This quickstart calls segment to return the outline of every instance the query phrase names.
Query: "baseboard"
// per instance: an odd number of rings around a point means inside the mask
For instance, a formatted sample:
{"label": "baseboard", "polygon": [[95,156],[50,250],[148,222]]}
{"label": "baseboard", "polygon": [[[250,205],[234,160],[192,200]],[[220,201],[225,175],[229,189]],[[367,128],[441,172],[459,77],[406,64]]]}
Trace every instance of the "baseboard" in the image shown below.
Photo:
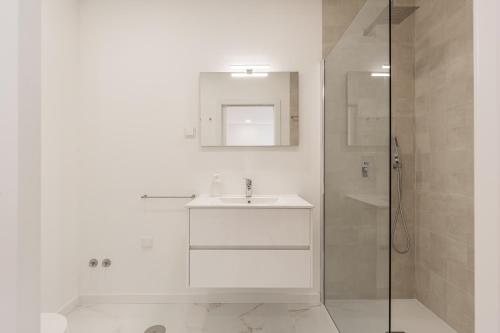
{"label": "baseboard", "polygon": [[80,296],[78,296],[74,298],[61,307],[57,312],[63,315],[67,315],[81,304]]}
{"label": "baseboard", "polygon": [[121,294],[85,294],[80,296],[79,301],[80,304],[151,304],[174,303],[295,303],[316,304],[320,303],[320,297],[319,293],[287,294],[252,293],[240,294],[223,293],[219,294],[212,294]]}

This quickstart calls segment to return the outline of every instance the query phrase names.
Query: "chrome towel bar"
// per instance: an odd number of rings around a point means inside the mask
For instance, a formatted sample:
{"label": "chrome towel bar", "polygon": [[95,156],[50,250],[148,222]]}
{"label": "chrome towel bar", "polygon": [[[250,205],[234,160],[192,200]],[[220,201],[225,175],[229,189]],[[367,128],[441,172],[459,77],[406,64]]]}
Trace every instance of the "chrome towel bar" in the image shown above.
{"label": "chrome towel bar", "polygon": [[193,199],[197,197],[195,196],[197,195],[193,194],[190,196],[150,196],[146,194],[145,194],[140,197],[142,199]]}

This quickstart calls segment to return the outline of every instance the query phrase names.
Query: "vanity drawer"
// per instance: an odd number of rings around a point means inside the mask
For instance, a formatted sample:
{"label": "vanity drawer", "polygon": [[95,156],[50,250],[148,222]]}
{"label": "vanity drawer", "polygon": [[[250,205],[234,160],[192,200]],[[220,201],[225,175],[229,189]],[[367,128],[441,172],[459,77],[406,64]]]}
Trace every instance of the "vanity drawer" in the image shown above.
{"label": "vanity drawer", "polygon": [[221,247],[225,248],[232,247],[264,247],[275,248],[308,249],[310,245],[310,209],[190,209],[190,247]]}
{"label": "vanity drawer", "polygon": [[294,250],[190,250],[190,287],[201,288],[311,288],[311,251]]}

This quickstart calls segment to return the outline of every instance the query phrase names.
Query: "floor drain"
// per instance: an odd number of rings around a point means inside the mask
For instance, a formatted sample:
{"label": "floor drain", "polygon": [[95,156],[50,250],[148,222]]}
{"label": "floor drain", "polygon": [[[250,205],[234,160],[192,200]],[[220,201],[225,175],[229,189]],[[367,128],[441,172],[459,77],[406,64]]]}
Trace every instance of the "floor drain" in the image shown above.
{"label": "floor drain", "polygon": [[165,326],[161,325],[156,325],[154,326],[150,327],[144,331],[146,332],[144,333],[165,333],[166,331],[166,330]]}

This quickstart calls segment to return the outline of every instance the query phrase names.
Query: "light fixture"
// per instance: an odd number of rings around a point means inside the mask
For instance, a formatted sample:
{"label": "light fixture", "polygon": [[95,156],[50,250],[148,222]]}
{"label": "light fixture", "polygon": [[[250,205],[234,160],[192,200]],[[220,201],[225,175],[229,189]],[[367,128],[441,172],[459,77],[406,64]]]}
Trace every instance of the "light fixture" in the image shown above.
{"label": "light fixture", "polygon": [[235,78],[240,78],[265,77],[269,76],[267,70],[269,70],[270,66],[268,65],[231,65],[230,68],[232,72],[231,76]]}
{"label": "light fixture", "polygon": [[230,68],[231,71],[236,72],[246,72],[249,70],[256,72],[261,71],[266,71],[270,69],[270,66],[268,65],[231,65]]}
{"label": "light fixture", "polygon": [[389,65],[382,65],[381,68],[384,69],[389,69],[392,67]]}
{"label": "light fixture", "polygon": [[371,76],[374,77],[390,77],[390,73],[383,73],[379,72],[378,72],[371,73]]}
{"label": "light fixture", "polygon": [[252,72],[242,72],[240,73],[231,73],[231,76],[234,78],[250,78],[254,77],[259,78],[264,77],[268,77],[268,73]]}
{"label": "light fixture", "polygon": [[250,124],[253,122],[249,119],[248,119],[246,120],[245,121],[246,124]]}

